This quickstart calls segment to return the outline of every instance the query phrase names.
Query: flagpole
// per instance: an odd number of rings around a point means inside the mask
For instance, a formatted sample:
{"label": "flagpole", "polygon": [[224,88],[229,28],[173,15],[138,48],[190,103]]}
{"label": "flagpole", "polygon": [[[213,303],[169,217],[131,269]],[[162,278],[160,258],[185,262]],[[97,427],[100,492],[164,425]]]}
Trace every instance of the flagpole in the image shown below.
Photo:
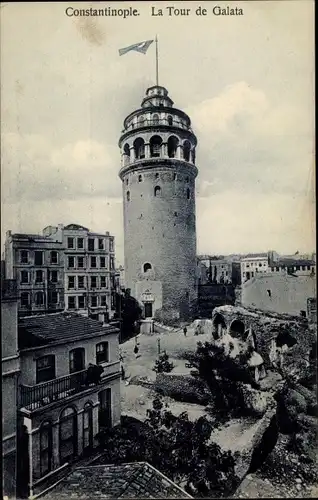
{"label": "flagpole", "polygon": [[158,72],[159,74],[158,63],[158,41],[157,34],[155,39],[156,45],[156,86],[160,85],[159,84],[159,79]]}

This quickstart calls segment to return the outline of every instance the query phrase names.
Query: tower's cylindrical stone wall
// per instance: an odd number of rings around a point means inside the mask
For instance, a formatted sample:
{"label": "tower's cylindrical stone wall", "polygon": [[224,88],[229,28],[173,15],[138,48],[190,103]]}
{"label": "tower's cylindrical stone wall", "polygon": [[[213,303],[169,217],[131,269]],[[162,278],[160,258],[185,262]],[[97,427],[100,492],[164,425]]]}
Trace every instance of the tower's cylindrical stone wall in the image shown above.
{"label": "tower's cylindrical stone wall", "polygon": [[[190,120],[184,113],[172,107],[172,100],[167,107],[148,106],[129,115],[130,123],[125,122],[125,128],[119,144],[122,151],[122,166],[120,173],[123,189],[124,211],[125,275],[126,285],[140,302],[149,300],[143,298],[145,292],[152,302],[151,315],[185,318],[189,317],[197,298],[196,275],[196,231],[195,208],[195,180],[197,173],[195,163],[195,153],[196,139],[190,127]],[[145,119],[145,111],[149,112],[148,108],[156,114],[155,119],[151,114]],[[153,87],[155,93],[158,97],[158,89],[168,92],[161,87]],[[140,123],[140,115],[144,119]]]}

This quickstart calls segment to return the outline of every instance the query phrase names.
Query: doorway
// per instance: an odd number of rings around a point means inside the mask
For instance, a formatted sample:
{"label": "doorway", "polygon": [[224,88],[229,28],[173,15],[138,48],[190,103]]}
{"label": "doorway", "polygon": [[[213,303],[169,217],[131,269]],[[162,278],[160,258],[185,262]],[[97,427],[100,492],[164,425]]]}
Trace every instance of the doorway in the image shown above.
{"label": "doorway", "polygon": [[108,388],[105,390],[101,391],[98,393],[99,403],[99,427],[110,428],[112,425],[112,415],[111,394],[111,390],[112,389]]}
{"label": "doorway", "polygon": [[145,304],[144,302],[145,312],[145,318],[152,318],[153,314],[153,306],[152,302],[146,302]]}

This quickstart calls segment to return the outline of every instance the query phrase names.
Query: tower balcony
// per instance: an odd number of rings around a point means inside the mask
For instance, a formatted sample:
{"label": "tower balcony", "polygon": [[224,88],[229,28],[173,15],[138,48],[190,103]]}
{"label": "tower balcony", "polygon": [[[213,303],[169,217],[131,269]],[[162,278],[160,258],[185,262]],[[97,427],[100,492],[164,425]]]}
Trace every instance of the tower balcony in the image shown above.
{"label": "tower balcony", "polygon": [[85,391],[90,391],[101,384],[106,383],[113,379],[118,377],[120,372],[120,362],[116,361],[103,366],[104,370],[99,381],[93,382],[88,377],[88,370],[83,370],[69,375],[31,386],[27,385],[20,385],[19,390],[19,410],[25,409],[30,412],[47,406],[52,403],[63,401]]}
{"label": "tower balcony", "polygon": [[132,122],[128,124],[122,129],[121,133],[126,134],[127,132],[143,130],[147,129],[149,127],[169,127],[185,130],[193,133],[191,126],[188,126],[185,122],[180,119],[169,117],[171,118],[166,118],[150,119],[146,119],[140,120],[136,122]]}

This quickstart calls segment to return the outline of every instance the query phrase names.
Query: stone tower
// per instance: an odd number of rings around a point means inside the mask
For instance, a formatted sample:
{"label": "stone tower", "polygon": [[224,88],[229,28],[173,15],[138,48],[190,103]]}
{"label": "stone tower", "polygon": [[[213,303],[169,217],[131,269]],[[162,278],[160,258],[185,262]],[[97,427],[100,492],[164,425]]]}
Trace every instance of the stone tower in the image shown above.
{"label": "stone tower", "polygon": [[176,319],[186,319],[190,317],[197,299],[196,274],[196,230],[195,207],[195,181],[198,171],[195,165],[195,149],[198,141],[191,128],[190,118],[182,111],[174,107],[166,89],[160,85],[148,88],[140,107],[126,117],[119,143],[122,160],[122,164],[119,174],[123,187],[124,214],[125,274],[126,287],[131,289],[131,293],[144,307],[145,317],[156,317],[161,320]]}

